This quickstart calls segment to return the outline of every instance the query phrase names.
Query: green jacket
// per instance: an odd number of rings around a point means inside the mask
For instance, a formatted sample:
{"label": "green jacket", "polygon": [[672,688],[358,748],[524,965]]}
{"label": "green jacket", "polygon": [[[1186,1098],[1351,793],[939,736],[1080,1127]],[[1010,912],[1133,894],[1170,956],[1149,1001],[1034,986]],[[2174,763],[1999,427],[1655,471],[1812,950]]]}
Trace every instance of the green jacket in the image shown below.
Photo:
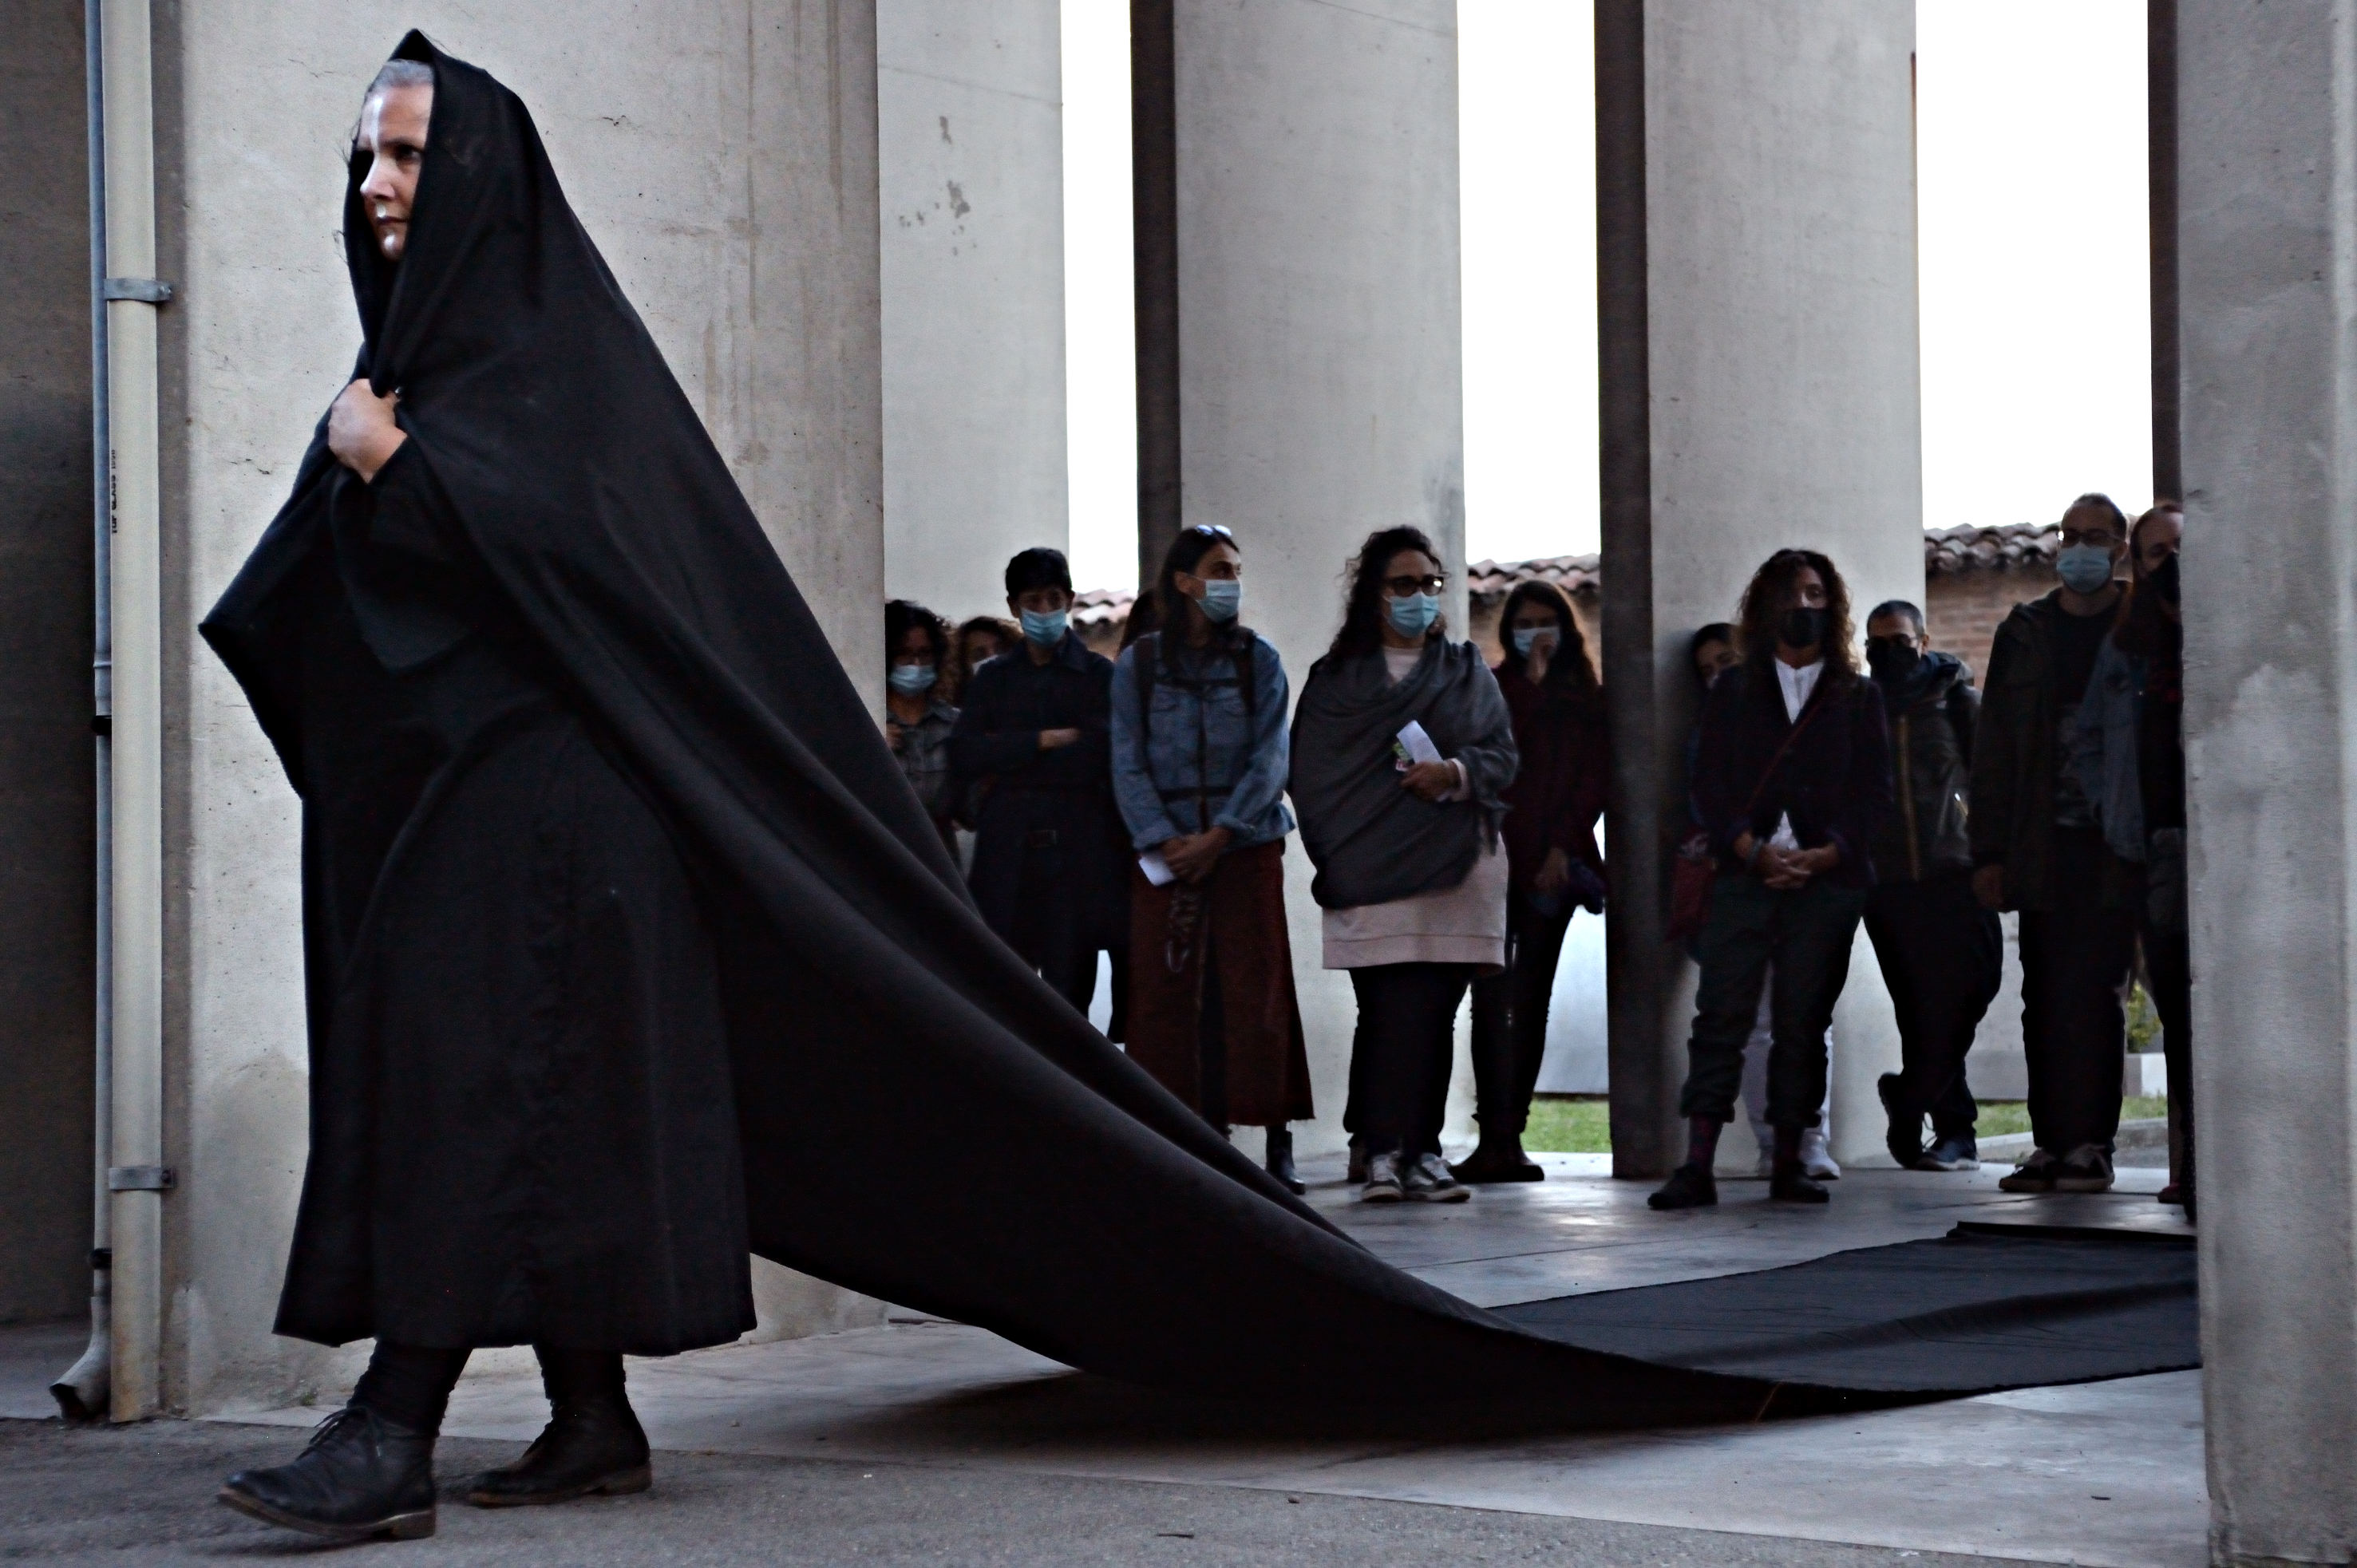
{"label": "green jacket", "polygon": [[2058,588],[2043,597],[2015,607],[1995,635],[1973,748],[1969,830],[1974,866],[2001,864],[2006,867],[2006,908],[2038,910],[2046,908],[2057,775],[2068,760],[2061,752],[2060,715],[2049,682],[2050,630],[2063,611]]}

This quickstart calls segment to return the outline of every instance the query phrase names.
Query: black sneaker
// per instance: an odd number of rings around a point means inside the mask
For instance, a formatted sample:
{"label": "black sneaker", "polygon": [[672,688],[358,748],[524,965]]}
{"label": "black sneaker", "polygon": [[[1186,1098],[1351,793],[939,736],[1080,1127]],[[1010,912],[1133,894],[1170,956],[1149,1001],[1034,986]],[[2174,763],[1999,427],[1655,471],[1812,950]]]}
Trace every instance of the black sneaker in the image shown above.
{"label": "black sneaker", "polygon": [[2044,1149],[2036,1149],[2018,1167],[1998,1180],[1999,1188],[2008,1192],[2051,1192],[2062,1161]]}
{"label": "black sneaker", "polygon": [[1938,1138],[1932,1147],[1919,1157],[1913,1167],[1918,1170],[1945,1172],[1974,1171],[1980,1168],[1975,1135],[1967,1133]]}
{"label": "black sneaker", "polygon": [[1879,1076],[1877,1081],[1878,1095],[1887,1115],[1886,1147],[1900,1169],[1924,1168],[1918,1165],[1923,1154],[1921,1136],[1922,1116],[1909,1117],[1898,1103],[1898,1091],[1903,1080],[1900,1074],[1887,1073]]}
{"label": "black sneaker", "polygon": [[217,1495],[221,1503],[266,1522],[339,1541],[355,1541],[377,1536],[406,1541],[432,1536],[436,1528],[436,1491],[431,1464],[436,1437],[393,1423],[364,1405],[349,1405],[321,1423],[305,1451],[287,1466],[233,1473]]}
{"label": "black sneaker", "polygon": [[2059,1192],[2083,1193],[2103,1193],[2110,1190],[2114,1183],[2114,1168],[2110,1155],[2098,1145],[2083,1144],[2074,1149],[2061,1160],[2053,1175],[2052,1190]]}
{"label": "black sneaker", "polygon": [[1713,1206],[1717,1202],[1715,1179],[1711,1171],[1700,1165],[1689,1164],[1677,1168],[1661,1189],[1648,1197],[1649,1208],[1663,1211]]}
{"label": "black sneaker", "polygon": [[1797,1165],[1777,1171],[1770,1178],[1770,1197],[1774,1201],[1818,1205],[1829,1203],[1830,1195],[1827,1189]]}

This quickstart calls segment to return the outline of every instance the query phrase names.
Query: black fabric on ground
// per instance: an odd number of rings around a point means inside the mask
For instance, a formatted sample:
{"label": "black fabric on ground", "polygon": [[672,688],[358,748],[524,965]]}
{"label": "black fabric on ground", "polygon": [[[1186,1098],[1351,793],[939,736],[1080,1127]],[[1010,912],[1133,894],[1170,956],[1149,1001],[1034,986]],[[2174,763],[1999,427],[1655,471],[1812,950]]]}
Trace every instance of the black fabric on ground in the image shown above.
{"label": "black fabric on ground", "polygon": [[[344,217],[369,374],[429,464],[484,578],[485,612],[510,628],[615,779],[639,796],[679,848],[719,974],[752,1250],[866,1294],[984,1327],[1069,1365],[1136,1381],[1262,1399],[1403,1410],[1528,1401],[1570,1427],[1748,1417],[1770,1390],[1755,1379],[1673,1370],[1541,1338],[1386,1265],[1322,1219],[1114,1048],[983,923],[923,808],[657,349],[565,202],[524,105],[491,78],[411,34],[399,54],[431,63],[438,81],[406,255],[396,274],[377,259],[351,188]],[[350,614],[342,584],[313,575],[345,472],[327,452],[323,420],[284,507],[203,630],[242,684],[304,803],[307,862],[326,832],[338,834],[337,877],[305,881],[307,941],[314,960],[348,910],[368,907],[420,786],[376,723],[383,673],[354,637],[307,644],[307,618]],[[310,970],[314,1051],[329,1037],[337,975]]]}
{"label": "black fabric on ground", "polygon": [[1669,1368],[1728,1372],[1821,1391],[1940,1397],[2184,1369],[2201,1364],[2195,1249],[2190,1238],[2097,1230],[2007,1233],[2007,1227],[1967,1223],[1943,1238],[1846,1251],[1794,1266],[1705,1280],[1553,1299],[1496,1309],[1499,1316],[1535,1334]]}

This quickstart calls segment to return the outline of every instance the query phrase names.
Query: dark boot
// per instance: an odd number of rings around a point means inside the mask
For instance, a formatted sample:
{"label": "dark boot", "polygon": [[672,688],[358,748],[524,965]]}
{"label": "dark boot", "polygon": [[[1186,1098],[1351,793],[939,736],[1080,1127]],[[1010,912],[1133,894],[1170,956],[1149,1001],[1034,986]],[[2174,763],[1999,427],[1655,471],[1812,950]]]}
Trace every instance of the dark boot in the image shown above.
{"label": "dark boot", "polygon": [[333,1540],[350,1542],[380,1535],[404,1541],[432,1536],[436,1528],[436,1491],[431,1466],[435,1436],[396,1424],[365,1406],[354,1404],[333,1414],[317,1428],[307,1448],[291,1463],[273,1468],[242,1471],[228,1477],[218,1500],[254,1519]]}
{"label": "dark boot", "polygon": [[619,1353],[543,1350],[539,1351],[553,1419],[516,1463],[478,1475],[468,1484],[467,1500],[475,1506],[491,1508],[558,1503],[593,1493],[617,1495],[646,1491],[651,1484],[648,1441],[625,1395]]}
{"label": "dark boot", "polygon": [[1293,1152],[1293,1141],[1289,1127],[1275,1124],[1265,1130],[1266,1142],[1265,1165],[1266,1172],[1295,1195],[1306,1194],[1306,1184],[1297,1176]]}
{"label": "dark boot", "polygon": [[1774,1156],[1771,1167],[1770,1194],[1771,1200],[1823,1205],[1830,1201],[1827,1189],[1805,1174],[1799,1151],[1803,1129],[1796,1127],[1777,1127],[1774,1133]]}
{"label": "dark boot", "polygon": [[1677,1168],[1662,1188],[1648,1197],[1649,1207],[1656,1210],[1668,1211],[1717,1205],[1717,1198],[1714,1176],[1708,1166],[1687,1164]]}
{"label": "dark boot", "polygon": [[1492,1136],[1485,1133],[1470,1156],[1451,1167],[1451,1174],[1461,1183],[1473,1184],[1544,1181],[1545,1172],[1523,1152],[1518,1133],[1505,1133]]}
{"label": "dark boot", "polygon": [[1886,1073],[1878,1077],[1877,1083],[1878,1093],[1887,1116],[1886,1145],[1900,1169],[1914,1169],[1923,1155],[1922,1133],[1923,1116],[1919,1112],[1910,1116],[1899,1096],[1903,1080],[1900,1074]]}

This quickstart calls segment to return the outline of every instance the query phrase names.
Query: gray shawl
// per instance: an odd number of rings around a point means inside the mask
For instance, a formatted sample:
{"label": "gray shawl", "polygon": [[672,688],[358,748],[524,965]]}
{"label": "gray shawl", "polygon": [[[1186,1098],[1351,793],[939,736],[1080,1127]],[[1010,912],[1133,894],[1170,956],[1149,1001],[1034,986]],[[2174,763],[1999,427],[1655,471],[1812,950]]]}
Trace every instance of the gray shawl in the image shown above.
{"label": "gray shawl", "polygon": [[[1317,872],[1311,893],[1321,908],[1347,908],[1383,903],[1458,886],[1470,871],[1486,840],[1492,843],[1506,808],[1500,797],[1519,767],[1510,714],[1494,678],[1474,645],[1434,639],[1408,676],[1392,685],[1382,650],[1345,657],[1329,655],[1313,665],[1297,705],[1291,733],[1290,789],[1305,848]],[[1429,803],[1402,787],[1393,747],[1396,733],[1412,720],[1419,722],[1444,757],[1462,762],[1472,791],[1468,800]]]}

